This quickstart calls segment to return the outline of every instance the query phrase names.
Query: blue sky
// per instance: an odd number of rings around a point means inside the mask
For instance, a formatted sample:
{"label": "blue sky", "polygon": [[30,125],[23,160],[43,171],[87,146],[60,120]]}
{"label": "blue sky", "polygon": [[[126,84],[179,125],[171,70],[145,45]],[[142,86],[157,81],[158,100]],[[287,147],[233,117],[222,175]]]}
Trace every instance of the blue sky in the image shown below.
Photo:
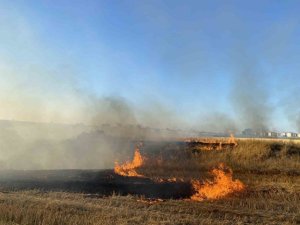
{"label": "blue sky", "polygon": [[[249,107],[241,104],[250,102],[254,111],[259,107],[268,118],[266,123],[269,128],[280,130],[284,129],[297,130],[297,119],[300,109],[297,105],[300,85],[300,60],[299,1],[153,1],[116,1],[91,0],[87,1],[47,0],[42,1],[0,0],[0,69],[2,82],[0,86],[1,98],[7,101],[0,113],[1,118],[22,119],[30,119],[23,116],[21,112],[34,113],[35,108],[47,108],[47,114],[55,120],[57,106],[66,104],[61,99],[72,103],[69,112],[76,110],[76,99],[69,100],[75,91],[70,86],[85,90],[97,96],[121,96],[135,106],[146,106],[151,103],[156,102],[167,107],[169,111],[186,118],[189,124],[200,123],[213,113],[225,114],[234,120],[239,121],[240,127],[252,125],[242,121],[250,116],[241,109]],[[254,94],[248,94],[236,104],[233,96],[241,93],[241,89],[253,90]],[[244,76],[255,77],[254,81],[240,83]],[[21,104],[29,101],[30,108]],[[7,97],[8,93],[15,96],[11,99]],[[44,102],[51,101],[50,106]],[[36,96],[43,94],[44,98]]]}

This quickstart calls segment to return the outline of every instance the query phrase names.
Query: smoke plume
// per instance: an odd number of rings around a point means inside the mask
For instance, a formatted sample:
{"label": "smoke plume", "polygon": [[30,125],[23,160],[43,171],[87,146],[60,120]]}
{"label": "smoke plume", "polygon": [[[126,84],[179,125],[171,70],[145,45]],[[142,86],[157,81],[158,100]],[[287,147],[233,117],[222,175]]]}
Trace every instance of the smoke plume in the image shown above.
{"label": "smoke plume", "polygon": [[266,89],[264,85],[263,79],[257,74],[260,72],[256,72],[250,65],[243,68],[238,75],[234,77],[231,96],[230,96],[233,108],[235,110],[236,114],[239,119],[240,123],[243,127],[252,128],[258,131],[267,130],[269,126],[272,112],[270,104],[268,102],[268,94]]}

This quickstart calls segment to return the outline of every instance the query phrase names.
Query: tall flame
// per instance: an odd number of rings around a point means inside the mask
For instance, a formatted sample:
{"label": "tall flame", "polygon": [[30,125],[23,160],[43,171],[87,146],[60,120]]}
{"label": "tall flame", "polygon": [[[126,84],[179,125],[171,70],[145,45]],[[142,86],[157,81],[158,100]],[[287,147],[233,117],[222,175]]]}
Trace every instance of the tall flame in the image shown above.
{"label": "tall flame", "polygon": [[241,191],[245,189],[245,185],[239,180],[233,180],[232,175],[232,170],[228,168],[226,169],[224,163],[220,163],[218,168],[212,169],[211,173],[214,177],[214,181],[207,181],[203,184],[198,180],[192,180],[191,182],[193,187],[195,191],[195,194],[191,196],[191,199],[197,201],[201,201],[207,199],[218,199],[227,196],[227,195],[232,193]]}
{"label": "tall flame", "polygon": [[114,172],[122,176],[126,176],[133,177],[133,176],[138,177],[143,177],[143,175],[137,173],[137,172],[135,169],[143,165],[143,158],[140,153],[139,148],[140,147],[136,146],[133,160],[130,162],[126,162],[123,164],[119,165],[118,162],[115,162]]}

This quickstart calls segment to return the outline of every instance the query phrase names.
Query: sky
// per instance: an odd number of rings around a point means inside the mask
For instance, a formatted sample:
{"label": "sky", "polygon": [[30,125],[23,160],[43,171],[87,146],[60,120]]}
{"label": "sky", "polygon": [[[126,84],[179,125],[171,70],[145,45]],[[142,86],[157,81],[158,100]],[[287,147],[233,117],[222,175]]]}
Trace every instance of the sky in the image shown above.
{"label": "sky", "polygon": [[147,117],[162,117],[153,121],[147,125],[158,126],[167,120],[166,126],[176,125],[200,129],[219,124],[232,124],[239,129],[250,127],[264,127],[279,131],[285,130],[300,131],[300,110],[299,101],[300,73],[299,14],[300,2],[295,0],[279,1],[217,1],[141,0],[120,1],[116,0],[42,0],[13,1],[0,0],[0,119],[6,119],[72,123],[87,122],[86,117],[96,109],[89,109],[93,104],[89,99],[121,99],[134,113],[140,123]]}

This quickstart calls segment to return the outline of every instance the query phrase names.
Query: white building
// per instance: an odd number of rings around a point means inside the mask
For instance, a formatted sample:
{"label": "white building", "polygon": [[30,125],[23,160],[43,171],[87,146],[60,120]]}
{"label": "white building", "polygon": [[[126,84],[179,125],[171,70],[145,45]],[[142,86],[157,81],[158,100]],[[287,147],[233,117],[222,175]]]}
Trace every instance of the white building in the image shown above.
{"label": "white building", "polygon": [[300,137],[300,135],[298,133],[288,132],[283,132],[282,134],[281,132],[281,137],[291,138],[295,138]]}
{"label": "white building", "polygon": [[280,135],[276,132],[273,132],[269,131],[267,134],[268,137],[276,138]]}

